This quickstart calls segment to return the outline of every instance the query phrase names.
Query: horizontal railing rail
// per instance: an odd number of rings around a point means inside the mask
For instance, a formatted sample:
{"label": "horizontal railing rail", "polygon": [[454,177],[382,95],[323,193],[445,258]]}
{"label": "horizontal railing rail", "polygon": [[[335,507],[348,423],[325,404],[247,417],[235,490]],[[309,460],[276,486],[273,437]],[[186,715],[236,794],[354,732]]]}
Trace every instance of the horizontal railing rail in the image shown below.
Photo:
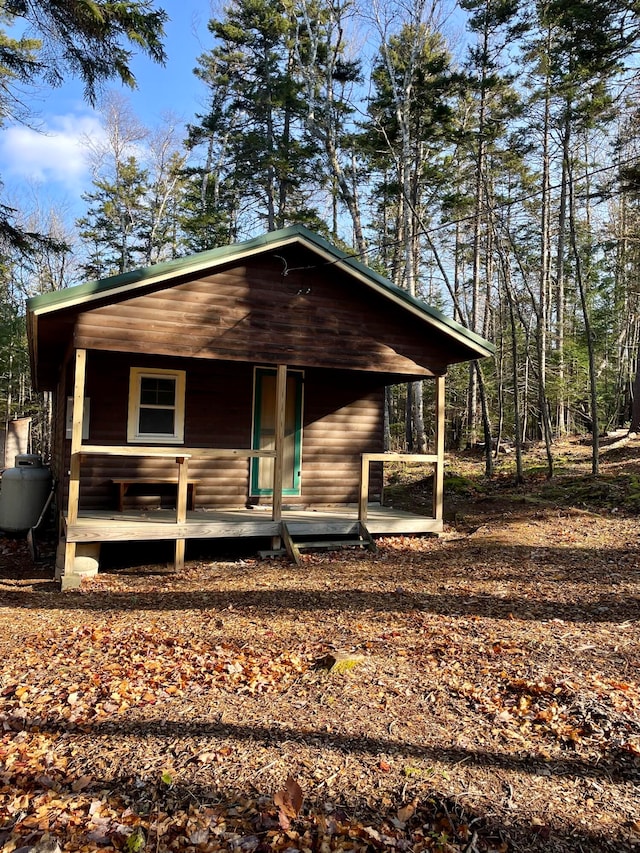
{"label": "horizontal railing rail", "polygon": [[80,455],[147,456],[152,457],[171,458],[175,457],[192,458],[275,458],[276,450],[257,450],[245,448],[210,448],[175,446],[111,445],[95,445],[83,444],[78,451]]}
{"label": "horizontal railing rail", "polygon": [[437,520],[442,520],[442,477],[438,475],[442,461],[437,454],[390,453],[361,453],[360,490],[358,508],[358,520],[365,525],[367,520],[369,485],[370,481],[370,463],[375,462],[393,462],[430,463],[434,465],[433,499],[433,517]]}

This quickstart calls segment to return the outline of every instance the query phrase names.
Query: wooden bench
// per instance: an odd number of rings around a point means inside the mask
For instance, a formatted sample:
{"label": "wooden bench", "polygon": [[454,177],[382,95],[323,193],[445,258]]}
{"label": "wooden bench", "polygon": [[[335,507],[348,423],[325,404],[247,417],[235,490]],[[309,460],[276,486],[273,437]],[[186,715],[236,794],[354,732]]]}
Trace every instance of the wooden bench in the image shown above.
{"label": "wooden bench", "polygon": [[[177,491],[178,484],[176,478],[166,477],[130,477],[128,478],[122,478],[112,479],[112,483],[118,487],[118,511],[123,513],[124,500],[130,486],[141,485],[162,485],[169,484],[175,486]],[[195,505],[196,489],[199,480],[193,479],[187,479],[187,509],[193,510]]]}

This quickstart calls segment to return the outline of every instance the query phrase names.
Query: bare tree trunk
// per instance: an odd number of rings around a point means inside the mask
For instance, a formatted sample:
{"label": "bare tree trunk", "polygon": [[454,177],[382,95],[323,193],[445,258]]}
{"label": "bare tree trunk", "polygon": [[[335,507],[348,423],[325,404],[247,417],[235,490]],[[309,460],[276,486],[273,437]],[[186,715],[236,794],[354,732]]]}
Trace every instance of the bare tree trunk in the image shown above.
{"label": "bare tree trunk", "polygon": [[413,410],[413,383],[407,383],[406,390],[405,430],[405,440],[407,452],[413,452],[414,448],[413,435],[413,420],[412,416]]}
{"label": "bare tree trunk", "polygon": [[386,386],[384,390],[384,411],[383,420],[384,442],[383,446],[385,451],[389,451],[392,449],[391,444],[391,430],[390,419],[391,397],[391,390],[390,386]]}
{"label": "bare tree trunk", "polygon": [[566,434],[569,428],[568,419],[568,404],[566,388],[565,339],[565,249],[567,222],[567,186],[570,157],[571,131],[570,110],[567,103],[566,115],[562,135],[562,164],[558,220],[557,226],[558,230],[556,260],[556,330],[558,354],[558,383],[559,389],[556,431],[558,435]]}
{"label": "bare tree trunk", "polygon": [[639,351],[636,358],[636,368],[635,375],[632,387],[632,404],[631,419],[629,431],[631,433],[636,433],[640,432],[640,351]]}
{"label": "bare tree trunk", "polygon": [[489,478],[493,475],[492,432],[485,382],[481,366],[479,360],[474,360],[473,364],[477,373],[477,384],[481,407],[484,441],[485,469],[485,476]]}
{"label": "bare tree trunk", "polygon": [[573,178],[570,170],[569,175],[569,205],[570,235],[576,273],[576,282],[578,287],[587,342],[590,388],[590,409],[592,432],[592,473],[595,477],[599,472],[599,425],[597,391],[597,383],[594,346],[594,337],[592,331],[581,258],[577,240],[575,216],[575,200]]}
{"label": "bare tree trunk", "polygon": [[497,459],[500,451],[503,435],[505,412],[505,403],[504,399],[505,395],[504,370],[504,336],[501,336],[499,346],[496,362],[496,368],[498,391],[498,421],[493,452],[495,458]]}
{"label": "bare tree trunk", "polygon": [[416,449],[417,453],[426,453],[427,445],[424,416],[423,381],[418,381],[413,384],[413,415],[414,421]]}
{"label": "bare tree trunk", "polygon": [[[483,201],[486,182],[486,151],[485,134],[487,69],[484,61],[481,68],[479,113],[478,120],[478,146],[476,164],[473,221],[472,298],[470,324],[472,331],[478,332],[481,270],[481,244],[483,213]],[[469,372],[469,442],[472,447],[477,443],[477,421],[478,383],[479,371],[472,362]],[[487,58],[489,51],[489,33],[486,25],[483,32],[482,55]]]}
{"label": "bare tree trunk", "polygon": [[518,370],[519,356],[517,340],[517,331],[515,303],[511,282],[511,270],[505,256],[502,252],[500,256],[503,269],[503,276],[508,305],[512,369],[513,400],[514,414],[514,437],[516,457],[516,483],[520,484],[524,481],[522,459],[523,432],[521,423],[520,408],[520,397],[518,377]]}

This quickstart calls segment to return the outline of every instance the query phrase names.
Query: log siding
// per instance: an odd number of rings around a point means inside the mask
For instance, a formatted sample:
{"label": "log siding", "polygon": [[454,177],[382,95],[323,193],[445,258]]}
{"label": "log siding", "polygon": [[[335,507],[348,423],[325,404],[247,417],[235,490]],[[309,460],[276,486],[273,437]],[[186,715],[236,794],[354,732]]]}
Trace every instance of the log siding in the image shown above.
{"label": "log siding", "polygon": [[186,282],[79,313],[75,329],[75,343],[77,347],[167,355],[180,355],[205,359],[321,367],[428,377],[446,371],[446,357],[438,333],[426,338],[424,325],[338,271],[329,276],[316,269],[304,274],[282,276],[282,259],[266,257],[249,260],[244,266],[218,272],[202,279]]}
{"label": "log siding", "polygon": [[[163,358],[91,350],[87,357],[86,395],[91,401],[89,441],[93,445],[126,445],[130,367],[177,369],[186,370],[185,443],[186,447],[250,448],[254,372],[251,364]],[[381,450],[383,438],[383,387],[379,377],[347,371],[305,370],[302,439],[302,473],[301,494],[290,501],[304,506],[352,503],[357,502],[361,453]],[[109,509],[115,506],[116,492],[112,480],[133,477],[163,478],[177,476],[174,460],[157,458],[92,456],[86,458],[81,468],[80,509]],[[209,508],[269,504],[272,498],[250,496],[250,461],[244,458],[198,459],[195,453],[189,462],[189,477],[198,480],[197,508]],[[128,499],[128,506],[158,506],[157,495],[139,495]],[[371,498],[379,497],[381,486],[380,477],[372,473]],[[175,489],[167,488],[165,502],[169,506],[175,498]],[[70,464],[70,440],[65,440],[65,466]],[[180,454],[180,445],[176,445],[176,455]]]}

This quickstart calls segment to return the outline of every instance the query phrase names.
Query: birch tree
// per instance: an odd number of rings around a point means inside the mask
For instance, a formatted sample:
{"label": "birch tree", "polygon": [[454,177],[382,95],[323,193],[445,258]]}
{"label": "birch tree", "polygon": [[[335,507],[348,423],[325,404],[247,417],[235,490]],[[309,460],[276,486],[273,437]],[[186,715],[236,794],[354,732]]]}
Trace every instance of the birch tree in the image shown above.
{"label": "birch tree", "polygon": [[[518,6],[517,0],[462,0],[461,6],[471,13],[468,24],[476,42],[470,46],[465,69],[468,76],[469,94],[472,111],[465,134],[465,140],[473,165],[471,278],[470,298],[468,302],[468,325],[473,331],[487,335],[490,324],[490,313],[492,302],[492,242],[493,236],[492,209],[494,202],[493,177],[489,167],[500,141],[504,145],[509,118],[519,115],[520,104],[512,85],[512,78],[505,70],[504,52],[516,30],[514,24]],[[478,408],[481,412],[484,437],[485,467],[488,477],[492,472],[492,429],[486,390],[483,386],[483,372],[479,362],[472,362],[469,369],[468,413],[469,444],[476,444]]]}
{"label": "birch tree", "polygon": [[[398,21],[396,7],[375,2],[372,11],[373,22],[380,40],[379,53],[371,73],[376,88],[369,108],[370,120],[369,143],[379,162],[387,162],[391,188],[384,198],[388,200],[396,189],[393,204],[395,222],[391,223],[385,210],[384,237],[392,236],[396,247],[393,279],[413,296],[419,295],[422,236],[426,218],[423,208],[433,189],[429,184],[429,168],[440,155],[439,146],[446,147],[446,126],[451,117],[447,101],[448,89],[451,82],[450,58],[437,29],[443,6],[430,0],[416,0],[403,9],[403,17]],[[425,453],[427,443],[424,422],[422,382],[415,382],[407,390],[407,446]]]}
{"label": "birch tree", "polygon": [[296,73],[301,78],[306,106],[304,121],[307,132],[326,157],[326,173],[331,192],[331,234],[338,240],[340,228],[339,223],[341,206],[347,209],[351,221],[356,249],[363,260],[367,260],[367,244],[362,216],[360,183],[365,174],[358,169],[359,154],[354,143],[353,126],[355,87],[362,82],[360,61],[352,55],[355,51],[347,45],[350,22],[354,17],[353,3],[334,0],[319,3],[314,0],[300,0],[296,7],[298,22],[295,43]]}

